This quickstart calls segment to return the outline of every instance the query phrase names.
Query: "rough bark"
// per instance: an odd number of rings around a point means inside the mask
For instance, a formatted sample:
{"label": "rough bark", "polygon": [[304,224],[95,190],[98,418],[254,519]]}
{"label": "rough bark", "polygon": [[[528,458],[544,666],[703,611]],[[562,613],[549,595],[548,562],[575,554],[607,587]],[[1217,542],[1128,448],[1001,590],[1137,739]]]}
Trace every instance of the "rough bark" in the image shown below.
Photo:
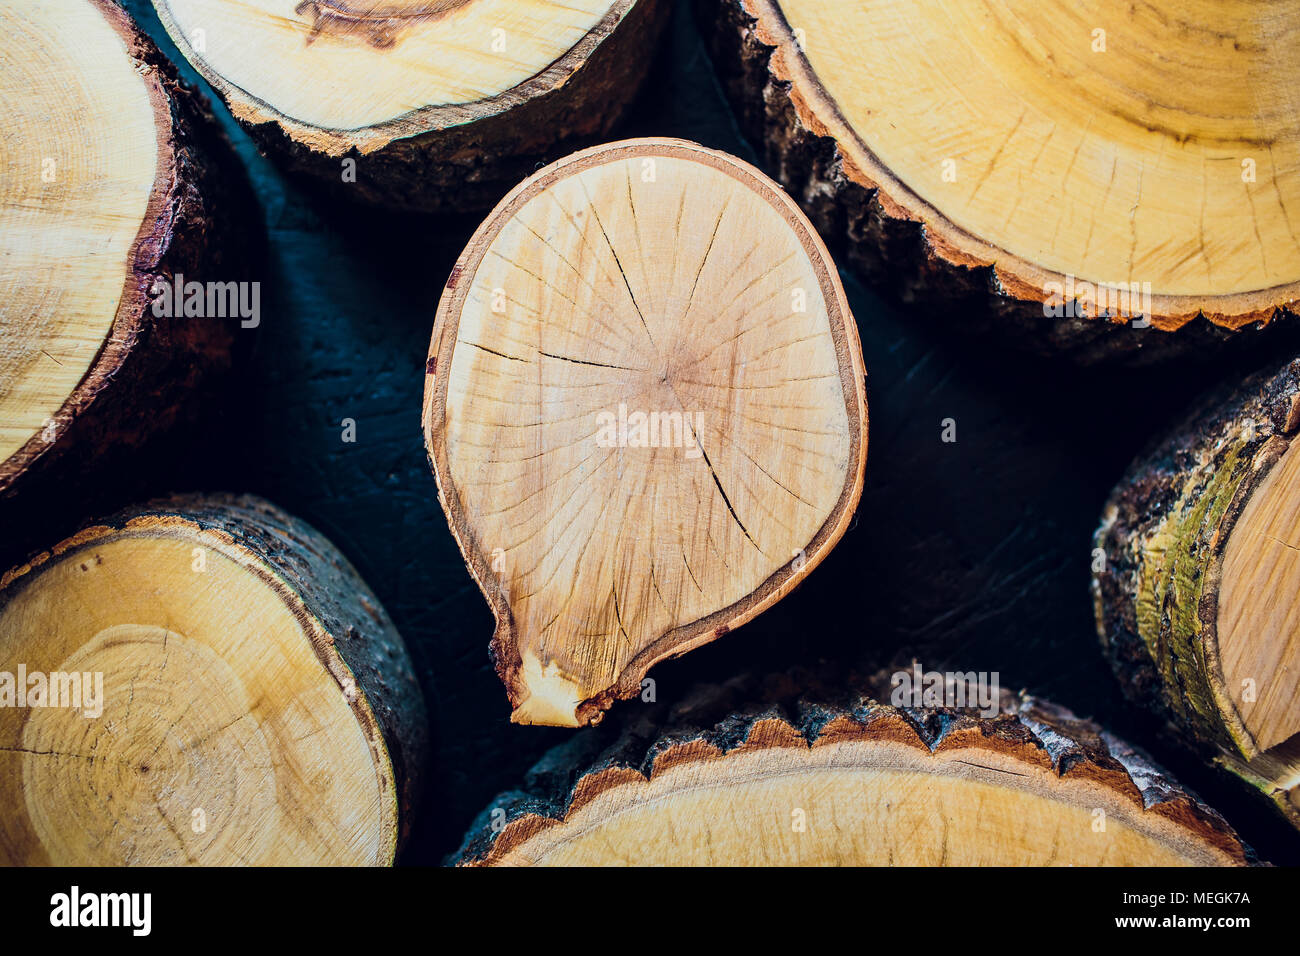
{"label": "rough bark", "polygon": [[[599,727],[550,752],[532,769],[521,789],[504,793],[474,822],[460,851],[449,862],[458,865],[495,865],[526,852],[530,840],[553,829],[561,832],[578,811],[618,788],[636,788],[682,765],[695,768],[694,785],[705,787],[735,758],[767,751],[795,753],[788,765],[830,747],[864,748],[902,746],[914,750],[939,780],[943,756],[959,750],[978,775],[980,754],[1006,756],[1022,769],[1008,778],[1043,776],[1078,784],[1080,801],[1091,808],[1104,804],[1099,792],[1144,814],[1174,824],[1183,837],[1222,856],[1221,862],[1254,863],[1257,859],[1219,815],[1173,781],[1145,755],[1091,723],[1065,710],[1034,698],[1002,692],[999,715],[991,718],[966,709],[897,707],[880,703],[868,694],[844,689],[836,677],[828,684],[803,674],[769,678],[761,684],[745,676],[722,685],[699,688],[681,704],[657,707],[619,730]],[[663,854],[668,865],[690,864],[696,848],[685,841]],[[855,806],[837,808],[835,829],[855,830]],[[900,804],[925,799],[922,786],[895,793]],[[888,860],[844,858],[836,862],[861,865],[884,864]],[[834,758],[823,772],[852,764],[846,749],[844,759]],[[860,684],[887,694],[876,678]],[[936,831],[954,823],[932,818]],[[999,773],[992,772],[980,780],[997,784]],[[751,839],[762,841],[762,833],[755,827]]]}
{"label": "rough bark", "polygon": [[[1265,793],[1293,823],[1300,825],[1300,789],[1282,780],[1273,758],[1287,759],[1285,753],[1262,754],[1233,703],[1220,659],[1218,626],[1224,555],[1244,508],[1292,443],[1300,426],[1300,359],[1272,372],[1257,374],[1231,391],[1220,390],[1131,466],[1108,500],[1094,543],[1105,567],[1094,560],[1093,592],[1098,634],[1127,697],[1168,717],[1182,730],[1177,737]],[[1287,635],[1259,635],[1266,640],[1285,640]]]}
{"label": "rough bark", "polygon": [[[195,552],[215,552],[234,559],[279,596],[312,644],[313,654],[352,715],[368,747],[379,783],[383,826],[374,863],[391,863],[409,836],[429,756],[427,714],[406,648],[382,605],[343,555],[315,529],[253,496],[186,495],[162,499],[125,511],[81,531],[0,577],[0,620],[25,590],[39,585],[42,574],[69,562],[80,562],[83,574],[101,561],[96,552],[119,540],[180,539]],[[129,731],[137,725],[115,718],[101,737],[91,758],[110,764],[115,756],[128,764],[139,749]],[[222,681],[216,670],[183,673],[170,678],[175,702],[184,700],[184,687]],[[202,745],[198,743],[179,749],[177,760],[191,762],[191,796],[202,796]],[[117,862],[133,862],[130,815],[113,832],[126,856]],[[23,661],[11,643],[0,648],[6,671]],[[121,812],[131,811],[137,790],[122,782]],[[292,804],[279,811],[313,818],[312,806]],[[344,837],[320,828],[313,839],[326,843]],[[306,775],[342,773],[340,768],[321,766],[305,770]],[[245,862],[235,846],[232,858],[203,859],[205,863]],[[241,749],[231,759],[256,763],[252,754]],[[129,624],[172,626],[168,621],[134,620]],[[225,660],[213,666],[245,666],[250,662]],[[243,636],[259,652],[256,633]],[[273,657],[256,666],[276,666],[279,660]],[[160,740],[153,753],[171,746]],[[174,862],[170,857],[139,862]],[[21,746],[4,748],[23,756]],[[166,764],[166,751],[156,759]]]}

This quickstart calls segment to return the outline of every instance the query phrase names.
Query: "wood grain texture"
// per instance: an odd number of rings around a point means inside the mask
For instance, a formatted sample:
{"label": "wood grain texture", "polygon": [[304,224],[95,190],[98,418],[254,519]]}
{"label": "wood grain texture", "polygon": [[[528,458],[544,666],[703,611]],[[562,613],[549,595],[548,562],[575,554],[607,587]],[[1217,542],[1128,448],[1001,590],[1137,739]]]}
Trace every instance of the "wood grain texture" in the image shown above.
{"label": "wood grain texture", "polygon": [[446,288],[430,347],[425,408],[426,441],[450,524],[499,621],[492,650],[519,722],[578,725],[597,720],[613,699],[636,695],[649,666],[725,634],[789,592],[843,534],[860,494],[866,449],[865,375],[854,323],[826,250],[795,206],[761,174],[731,157],[679,140],[635,140],[582,152],[542,171],[507,197],[471,241]]}
{"label": "wood grain texture", "polygon": [[1300,760],[1296,736],[1300,731],[1300,704],[1295,693],[1300,644],[1295,619],[1294,514],[1299,493],[1293,449],[1300,424],[1300,359],[1272,372],[1251,377],[1233,391],[1217,393],[1131,466],[1108,502],[1094,543],[1106,561],[1092,583],[1099,635],[1127,694],[1135,701],[1163,710],[1184,730],[1183,737],[1271,798],[1293,823],[1300,825]]}
{"label": "wood grain texture", "polygon": [[[11,864],[100,865],[389,864],[408,835],[427,756],[427,717],[406,649],[382,606],[343,556],[317,532],[256,497],[194,496],[163,499],[92,526],[0,577],[0,661],[11,680],[18,668],[48,676],[50,698],[0,709],[0,763],[5,764],[3,803],[13,810],[0,825],[0,859]],[[52,675],[75,673],[100,681],[96,710],[54,704]]]}
{"label": "wood grain texture", "polygon": [[476,822],[454,862],[463,865],[1127,865],[1241,865],[1255,860],[1225,822],[1128,745],[1088,722],[1046,702],[1004,694],[999,717],[986,718],[955,710],[899,709],[852,693],[828,699],[783,677],[762,688],[763,706],[736,705],[751,690],[743,679],[699,691],[666,713],[636,721],[613,739],[594,730],[543,758],[520,791],[501,794]]}
{"label": "wood grain texture", "polygon": [[[696,683],[725,681],[738,664],[767,671],[826,658],[846,668],[865,655],[891,654],[902,641],[924,643],[920,659],[935,664],[958,647],[961,668],[1001,670],[1005,681],[1086,714],[1147,750],[1229,819],[1246,840],[1278,864],[1300,862],[1300,833],[1258,806],[1252,795],[1155,734],[1157,723],[1117,691],[1114,675],[1096,648],[1086,560],[1101,504],[1135,453],[1206,387],[1178,363],[1133,376],[1118,369],[1086,370],[1024,360],[993,342],[961,341],[842,270],[841,276],[863,340],[872,424],[869,470],[855,526],[795,592],[733,634],[651,670],[662,701]],[[406,862],[433,864],[458,847],[472,819],[573,730],[512,726],[499,680],[484,650],[494,619],[446,524],[422,442],[411,443],[412,411],[422,400],[430,321],[444,282],[481,219],[434,221],[323,201],[263,156],[225,110],[217,111],[258,191],[272,243],[263,295],[268,313],[249,363],[203,424],[137,453],[132,468],[116,470],[117,496],[92,507],[83,486],[64,508],[45,512],[36,549],[75,531],[76,523],[177,488],[247,488],[307,520],[340,546],[382,600],[408,645],[428,701],[438,700],[437,762]],[[682,136],[757,162],[732,117],[688,6],[680,3],[663,54],[618,136]],[[125,0],[127,9],[166,52],[170,42],[148,0]],[[940,421],[951,415],[958,421],[959,443],[939,443]],[[612,707],[601,728],[635,716],[642,703]],[[339,421],[348,416],[357,422],[357,442],[339,441]],[[1238,371],[1215,373],[1241,380],[1252,368],[1224,355]],[[174,57],[186,81],[203,82],[181,56]]]}
{"label": "wood grain texture", "polygon": [[[157,13],[180,50],[213,87],[264,150],[333,195],[402,210],[483,211],[545,160],[601,139],[620,118],[642,84],[667,16],[668,0],[458,0],[387,0],[324,0],[296,3],[292,0],[154,0]],[[344,178],[345,159],[355,165],[355,176]]]}
{"label": "wood grain texture", "polygon": [[[1162,5],[1110,9],[1104,4],[980,3],[971,5],[866,3],[847,7],[832,0],[699,0],[696,7],[723,79],[749,135],[762,146],[767,163],[834,245],[845,242],[855,263],[906,299],[953,307],[969,330],[1001,332],[1003,341],[1037,350],[1067,353],[1084,362],[1120,357],[1132,363],[1192,351],[1293,315],[1300,295],[1300,137],[1286,107],[1297,80],[1290,50],[1300,26],[1286,3]],[[1138,286],[1151,294],[1141,307],[1093,305],[1085,315],[1045,315],[1044,305],[1084,283]],[[1149,315],[1150,329],[1124,327],[1140,312]],[[1094,51],[1095,29],[1104,31],[1105,50]]]}
{"label": "wood grain texture", "polygon": [[0,507],[13,511],[14,496],[40,490],[63,463],[90,476],[152,436],[193,414],[195,389],[203,378],[231,367],[240,320],[156,315],[151,307],[157,287],[179,274],[191,281],[237,281],[249,278],[253,198],[203,100],[177,80],[174,70],[117,5],[106,0],[77,0],[66,5],[8,6],[2,11],[10,68],[4,71],[0,95],[16,126],[8,145],[16,173],[5,180],[7,194],[0,225],[6,252],[0,275],[0,463]]}

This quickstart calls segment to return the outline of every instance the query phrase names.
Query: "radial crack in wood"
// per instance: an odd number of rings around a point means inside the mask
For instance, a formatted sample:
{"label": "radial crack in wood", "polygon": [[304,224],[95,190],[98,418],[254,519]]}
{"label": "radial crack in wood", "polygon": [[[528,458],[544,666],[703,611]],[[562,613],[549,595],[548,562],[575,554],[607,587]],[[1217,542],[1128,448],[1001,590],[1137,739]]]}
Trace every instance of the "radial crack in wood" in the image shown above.
{"label": "radial crack in wood", "polygon": [[228,368],[241,317],[157,313],[154,299],[178,274],[200,282],[245,280],[243,254],[253,204],[245,183],[216,169],[230,151],[199,97],[178,83],[170,66],[117,5],[106,0],[69,0],[58,3],[0,5],[0,109],[6,117],[5,174],[0,190],[0,498],[40,484],[37,476],[77,447],[92,466],[111,448],[136,446],[190,409],[183,399],[205,373]]}
{"label": "radial crack in wood", "polygon": [[164,0],[152,0],[163,23],[182,53],[207,79],[268,152],[340,195],[405,210],[481,210],[492,206],[513,185],[551,156],[595,141],[609,131],[643,83],[668,12],[667,0]]}
{"label": "radial crack in wood", "polygon": [[715,725],[694,712],[698,699],[676,709],[668,727],[638,720],[611,742],[597,730],[541,760],[521,790],[500,795],[477,821],[455,863],[498,866],[1001,865],[1243,865],[1256,860],[1223,819],[1183,790],[1141,754],[1096,726],[1046,702],[1004,694],[1000,716],[984,717],[948,710],[899,709],[864,698],[842,702],[803,699],[732,709]]}
{"label": "radial crack in wood", "polygon": [[538,173],[508,196],[478,231],[453,271],[439,308],[429,359],[424,412],[427,444],[451,527],[498,620],[492,650],[518,722],[575,725],[596,721],[613,699],[634,696],[651,665],[723,635],[788,593],[843,535],[860,495],[866,449],[864,372],[857,332],[832,263],[811,226],[778,187],[739,160],[680,140],[635,140],[581,152]]}
{"label": "radial crack in wood", "polygon": [[[908,298],[963,304],[962,321],[1014,332],[1005,339],[1094,359],[1154,347],[1197,345],[1296,311],[1300,296],[1300,126],[1294,121],[1294,90],[1300,87],[1300,15],[1290,2],[1161,2],[1136,5],[1010,0],[965,3],[815,0],[696,0],[703,28],[744,125],[765,150],[767,161],[828,237],[847,242],[853,259]],[[1188,330],[1178,338],[1115,326],[1148,323],[1156,330]]]}
{"label": "radial crack in wood", "polygon": [[1110,498],[1095,542],[1103,564],[1094,559],[1093,589],[1100,638],[1127,693],[1141,703],[1160,707],[1180,725],[1184,742],[1208,754],[1272,799],[1295,826],[1300,823],[1300,576],[1300,359],[1271,374],[1255,376],[1228,394],[1214,395],[1154,450],[1134,463]]}
{"label": "radial crack in wood", "polygon": [[407,653],[387,614],[347,561],[317,532],[258,499],[208,496],[162,500],[88,528],[0,578],[0,806],[0,862],[9,865],[233,865],[389,864],[408,830],[426,748],[426,717]]}

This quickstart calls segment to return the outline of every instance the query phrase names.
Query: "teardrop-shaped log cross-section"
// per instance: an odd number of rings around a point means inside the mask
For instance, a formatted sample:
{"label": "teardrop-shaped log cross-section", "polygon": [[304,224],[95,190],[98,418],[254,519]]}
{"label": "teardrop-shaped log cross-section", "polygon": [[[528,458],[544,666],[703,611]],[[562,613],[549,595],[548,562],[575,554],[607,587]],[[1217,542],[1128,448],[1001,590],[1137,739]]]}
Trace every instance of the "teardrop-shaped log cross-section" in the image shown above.
{"label": "teardrop-shaped log cross-section", "polygon": [[257,498],[207,496],[166,499],[92,526],[0,578],[0,843],[2,865],[358,865],[391,863],[410,826],[427,745],[425,711],[406,650],[386,613],[346,559],[319,533]]}
{"label": "teardrop-shaped log cross-section", "polygon": [[845,532],[860,494],[866,450],[864,371],[857,333],[833,264],[811,226],[781,190],[751,167],[729,156],[683,141],[652,139],[617,143],[576,154],[538,173],[509,195],[477,232],[454,270],[440,305],[426,372],[425,435],[449,522],[498,620],[492,648],[518,722],[574,726],[595,721],[612,700],[638,694],[648,667],[723,635],[788,593]]}

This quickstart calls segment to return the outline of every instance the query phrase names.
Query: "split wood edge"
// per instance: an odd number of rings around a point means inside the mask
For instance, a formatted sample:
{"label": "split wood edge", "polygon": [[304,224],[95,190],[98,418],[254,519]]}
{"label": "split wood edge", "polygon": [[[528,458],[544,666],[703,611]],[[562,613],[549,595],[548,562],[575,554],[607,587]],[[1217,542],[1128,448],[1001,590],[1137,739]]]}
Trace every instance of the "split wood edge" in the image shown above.
{"label": "split wood edge", "polygon": [[[1203,753],[1270,799],[1291,823],[1300,828],[1300,758],[1296,738],[1261,750],[1238,703],[1241,689],[1229,686],[1220,649],[1220,616],[1225,555],[1245,509],[1291,448],[1300,430],[1300,359],[1271,373],[1255,375],[1227,395],[1220,391],[1131,466],[1108,500],[1094,542],[1105,568],[1094,559],[1092,590],[1099,638],[1127,697],[1172,719],[1183,745]],[[1297,595],[1260,587],[1254,599],[1294,604]],[[1251,674],[1262,693],[1267,682],[1295,683],[1295,673]],[[1257,637],[1264,642],[1287,642],[1294,634],[1259,631]]]}
{"label": "split wood edge", "polygon": [[[800,678],[781,677],[756,696],[763,704],[737,704],[756,699],[752,680],[740,677],[721,686],[702,688],[673,708],[627,722],[621,731],[589,730],[547,754],[531,771],[521,789],[502,793],[476,820],[451,864],[479,866],[546,864],[546,855],[572,847],[565,863],[605,862],[604,852],[645,853],[622,862],[639,865],[753,865],[760,860],[746,849],[718,859],[715,846],[763,846],[769,826],[792,829],[791,808],[766,805],[760,785],[766,777],[807,771],[806,799],[860,763],[867,772],[857,785],[865,789],[872,776],[899,770],[922,778],[883,792],[884,817],[867,820],[868,795],[833,807],[832,819],[811,813],[783,851],[775,833],[763,864],[797,865],[799,840],[832,830],[834,842],[883,833],[908,809],[923,823],[908,839],[920,843],[943,832],[948,845],[964,850],[991,834],[967,829],[934,806],[920,807],[940,781],[951,780],[1010,796],[1008,792],[1077,798],[1086,840],[1105,841],[1132,827],[1200,865],[1253,865],[1257,858],[1224,820],[1127,743],[1062,708],[1031,697],[1002,692],[999,715],[991,718],[961,710],[898,708],[858,695],[816,686],[810,692]],[[752,820],[713,816],[699,846],[681,832],[650,847],[622,845],[614,826],[620,816],[647,822],[671,812],[671,801],[693,792],[750,788],[757,788],[749,801],[732,803]],[[1016,823],[999,838],[996,831],[980,863],[1018,865]],[[816,860],[843,865],[885,865],[899,860],[871,854]],[[581,841],[585,833],[607,834],[585,859]],[[1068,854],[1053,862],[1068,865]]]}
{"label": "split wood edge", "polygon": [[[427,365],[423,418],[427,452],[437,479],[440,501],[469,569],[491,605],[497,624],[490,648],[497,671],[507,689],[515,722],[576,726],[598,722],[615,699],[631,698],[641,691],[644,675],[655,664],[709,642],[746,622],[791,591],[820,562],[848,528],[861,493],[867,445],[867,415],[864,368],[856,326],[833,263],[822,242],[792,201],[762,174],[732,157],[685,141],[666,139],[628,140],[579,152],[537,173],[510,193],[477,231],[453,270],[440,303]],[[569,176],[626,158],[661,157],[688,160],[721,171],[769,202],[797,238],[812,267],[824,299],[847,426],[848,455],[843,484],[834,506],[811,539],[747,595],[702,617],[667,630],[623,666],[615,681],[562,706],[550,699],[578,681],[578,676],[549,675],[547,660],[525,662],[521,655],[516,620],[499,575],[493,569],[493,544],[480,540],[468,516],[469,510],[448,462],[446,405],[461,315],[481,261],[496,235],[528,201]],[[690,336],[691,329],[675,328],[676,336]]]}
{"label": "split wood edge", "polygon": [[[257,822],[249,805],[231,806],[228,818],[218,819],[209,802],[200,827],[188,818],[169,820],[160,807],[150,825],[159,832],[148,838],[116,824],[94,859],[49,859],[40,839],[16,812],[0,830],[0,855],[11,863],[112,864],[189,862],[207,865],[239,863],[303,864],[301,852],[285,857],[286,847],[252,839],[285,814],[302,815],[296,833],[311,832],[311,843],[300,846],[325,861],[391,865],[409,836],[429,757],[427,718],[422,695],[405,645],[382,605],[345,557],[316,530],[256,496],[184,495],[154,501],[90,526],[0,577],[0,618],[49,571],[79,561],[82,573],[93,573],[102,562],[95,552],[122,543],[172,542],[187,573],[206,572],[229,562],[291,615],[320,671],[315,678],[335,695],[333,704],[350,711],[357,732],[368,752],[378,799],[378,831],[372,836],[355,833],[366,811],[359,807],[345,814],[353,819],[334,833],[310,801],[279,808]],[[240,745],[234,767],[203,765],[201,743],[172,752],[178,741],[161,738],[147,761],[156,761],[155,774],[166,778],[168,756],[185,762],[197,779],[178,778],[194,798],[220,772],[247,781],[266,769],[254,760],[259,748]],[[137,690],[133,682],[124,714],[122,699],[103,691],[93,761],[110,766],[117,757],[126,776],[145,751],[119,729],[129,715]],[[222,680],[248,662],[214,657],[204,670],[170,677],[162,699],[195,703],[199,686],[236,687]],[[0,741],[0,757],[27,762],[5,778],[19,788],[45,756],[29,755],[24,732],[33,715],[53,713],[32,709],[18,721],[18,739]],[[50,839],[76,846],[81,828],[59,818],[52,804],[42,812]],[[177,844],[163,859],[135,860],[137,840],[145,844],[169,831]],[[170,620],[122,622],[113,629],[119,643],[143,643],[124,628],[157,631],[174,626]],[[294,778],[296,788],[316,788],[324,801],[331,775],[345,771],[332,763],[314,769],[310,780]],[[143,809],[129,798],[147,783],[148,766],[141,766],[139,780],[119,781],[120,813]],[[64,662],[71,662],[93,644],[101,656],[114,642],[99,633]],[[14,672],[15,648],[0,641],[0,670]],[[3,833],[21,825],[26,845],[13,845]],[[373,856],[355,859],[355,842],[374,843]],[[244,858],[256,846],[272,856],[258,861]],[[252,632],[229,637],[248,642],[270,640]],[[45,771],[46,779],[62,779],[69,771],[65,768]],[[167,641],[156,652],[164,657],[159,680],[166,678]],[[238,828],[235,837],[220,835],[222,825]],[[182,634],[172,636],[181,647],[194,643]],[[117,748],[114,753],[101,752],[105,738]],[[283,782],[269,792],[273,798],[289,785]],[[208,728],[211,737],[229,728]],[[266,756],[277,767],[273,747]],[[261,727],[251,730],[260,742]]]}

